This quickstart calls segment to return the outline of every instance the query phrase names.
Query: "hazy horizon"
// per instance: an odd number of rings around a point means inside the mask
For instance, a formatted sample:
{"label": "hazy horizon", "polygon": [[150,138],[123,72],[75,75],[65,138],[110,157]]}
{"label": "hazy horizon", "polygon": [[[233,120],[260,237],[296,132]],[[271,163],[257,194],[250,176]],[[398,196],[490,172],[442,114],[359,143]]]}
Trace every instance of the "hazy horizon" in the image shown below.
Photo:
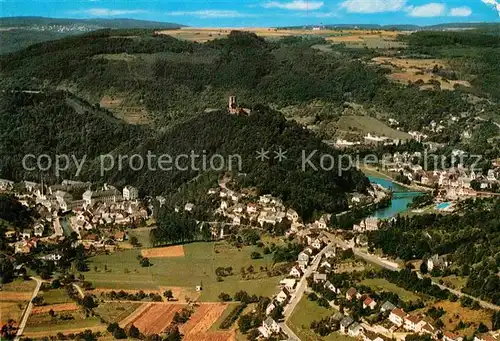
{"label": "hazy horizon", "polygon": [[274,27],[281,26],[363,24],[394,25],[416,25],[423,26],[447,23],[500,22],[500,0],[321,0],[239,0],[231,1],[223,0],[209,3],[197,0],[171,1],[149,0],[140,0],[132,2],[121,0],[89,0],[85,1],[49,0],[42,2],[38,0],[0,0],[0,17],[25,16],[82,19],[116,19],[114,18],[170,22],[196,27]]}

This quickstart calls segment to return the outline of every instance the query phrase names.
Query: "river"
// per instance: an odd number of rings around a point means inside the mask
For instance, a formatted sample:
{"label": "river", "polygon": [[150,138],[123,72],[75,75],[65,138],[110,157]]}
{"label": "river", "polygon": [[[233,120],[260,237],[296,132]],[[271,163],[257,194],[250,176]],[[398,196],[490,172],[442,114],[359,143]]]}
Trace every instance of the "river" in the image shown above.
{"label": "river", "polygon": [[376,183],[387,189],[394,191],[393,197],[391,203],[388,207],[377,210],[372,216],[381,219],[388,219],[397,215],[407,210],[407,205],[412,202],[415,197],[422,195],[422,192],[417,192],[411,191],[407,188],[392,182],[391,180],[376,177],[368,176],[368,178],[372,183]]}

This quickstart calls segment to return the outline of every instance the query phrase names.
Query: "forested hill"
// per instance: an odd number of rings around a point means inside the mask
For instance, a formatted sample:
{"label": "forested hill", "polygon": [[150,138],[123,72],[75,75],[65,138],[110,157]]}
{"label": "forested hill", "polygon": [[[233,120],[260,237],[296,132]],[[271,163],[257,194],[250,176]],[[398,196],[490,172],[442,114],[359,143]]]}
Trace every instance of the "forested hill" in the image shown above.
{"label": "forested hill", "polygon": [[51,40],[60,39],[64,37],[102,29],[104,28],[125,29],[141,28],[142,29],[176,29],[184,26],[173,23],[118,18],[114,19],[73,19],[38,17],[4,17],[0,19],[0,27],[5,28],[4,30],[0,30],[0,40],[2,43],[0,54],[9,53],[20,50],[34,44]]}
{"label": "forested hill", "polygon": [[[352,168],[339,173],[337,163],[332,170],[323,170],[320,166],[320,155],[329,154],[337,162],[339,152],[324,144],[310,132],[297,124],[287,121],[278,113],[264,106],[255,106],[250,117],[230,115],[224,111],[202,114],[159,137],[146,140],[137,148],[133,149],[130,153],[142,155],[145,159],[148,152],[157,157],[168,155],[174,158],[180,155],[206,155],[206,171],[212,171],[210,160],[213,155],[221,155],[224,160],[224,167],[219,173],[232,173],[238,180],[240,185],[255,187],[262,194],[269,193],[282,198],[286,204],[296,209],[304,219],[310,219],[314,212],[337,212],[347,209],[346,192],[366,192],[369,183],[366,177],[359,171]],[[195,163],[193,168],[191,161],[182,160],[180,166],[189,170],[177,169],[172,162],[172,169],[162,171],[158,168],[154,170],[134,171],[129,167],[120,172],[110,172],[109,182],[120,184],[130,183],[134,184],[147,193],[155,195],[175,192],[178,188],[204,172],[204,162],[200,156]],[[316,151],[311,160],[313,166],[302,167],[302,152],[307,156]],[[267,160],[259,160],[257,152],[262,149],[269,152]],[[281,149],[286,152],[285,159],[280,162],[276,159],[276,153]],[[214,166],[217,170],[222,163],[215,158]],[[241,168],[236,160],[235,155],[241,157]],[[329,167],[331,163],[325,162],[325,166]]]}
{"label": "forested hill", "polygon": [[326,42],[320,38],[289,37],[278,41],[267,41],[251,33],[234,31],[228,37],[201,44],[177,40],[169,36],[157,35],[147,30],[105,30],[35,45],[18,52],[0,57],[0,88],[65,88],[94,104],[108,97],[120,103],[109,109],[127,118],[129,108],[146,112],[150,123],[157,129],[184,121],[208,108],[220,108],[225,106],[229,94],[237,95],[242,104],[266,103],[277,108],[320,101],[340,108],[346,101],[359,103],[394,117],[407,129],[417,129],[448,114],[457,115],[472,108],[460,91],[420,91],[418,87],[391,83],[386,77],[387,71],[367,63],[360,56],[372,56],[374,52],[321,52],[310,46]]}
{"label": "forested hill", "polygon": [[[74,155],[80,160],[86,154],[85,168],[78,179],[101,183],[106,182],[121,186],[127,184],[136,185],[143,195],[168,195],[177,192],[178,188],[207,172],[218,174],[231,173],[235,176],[246,174],[238,177],[240,185],[256,187],[259,192],[272,194],[281,198],[308,220],[315,211],[336,212],[347,209],[346,192],[366,192],[369,182],[361,172],[351,169],[342,172],[338,172],[338,152],[322,143],[314,134],[293,122],[287,122],[281,114],[263,106],[253,107],[251,116],[235,116],[222,111],[200,114],[164,133],[153,131],[146,126],[128,125],[113,117],[105,110],[91,106],[72,95],[64,92],[33,94],[19,92],[1,94],[0,105],[0,178],[39,180],[42,175],[48,182],[74,177],[75,168],[71,167],[56,179],[53,168],[44,172],[23,170],[22,161],[25,154],[39,155],[46,154],[54,159],[56,154]],[[110,152],[115,158],[115,164],[101,176],[99,156]],[[200,156],[194,164],[187,157],[179,158],[179,167],[175,163],[175,158],[180,155],[189,155],[193,153]],[[173,160],[159,168],[158,161],[161,155],[167,155]],[[268,158],[262,161],[255,157],[261,149],[269,151]],[[280,148],[287,153],[281,163],[275,158]],[[328,170],[321,170],[320,157],[325,154],[331,155],[323,164]],[[140,155],[144,163],[143,167],[138,170],[138,156],[131,162],[131,155]],[[301,162],[316,151],[304,171]],[[210,160],[217,153],[224,161],[216,158],[211,165]],[[148,153],[154,156],[148,167]],[[120,154],[125,161],[119,163]],[[204,162],[201,155],[206,155]],[[335,162],[332,168],[331,159]]]}
{"label": "forested hill", "polygon": [[[22,164],[23,157],[27,154],[39,155],[46,154],[53,158],[57,154],[68,154],[80,158],[86,155],[90,159],[97,158],[100,154],[110,152],[121,147],[126,151],[135,146],[147,132],[146,128],[128,125],[121,121],[114,118],[109,112],[93,106],[65,92],[46,93],[0,92],[0,178],[4,178],[16,180],[40,180],[42,174],[38,172],[30,172],[23,169]],[[46,176],[46,180],[57,181],[53,173]]]}

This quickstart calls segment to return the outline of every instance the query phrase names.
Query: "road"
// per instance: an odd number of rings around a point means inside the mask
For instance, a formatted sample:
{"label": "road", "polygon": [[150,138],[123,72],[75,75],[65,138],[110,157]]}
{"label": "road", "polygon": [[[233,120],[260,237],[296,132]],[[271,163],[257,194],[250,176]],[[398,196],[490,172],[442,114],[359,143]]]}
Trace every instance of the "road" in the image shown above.
{"label": "road", "polygon": [[[386,269],[393,271],[399,271],[401,270],[397,264],[384,259],[379,257],[375,255],[369,254],[358,249],[353,247],[352,245],[344,241],[339,239],[330,233],[326,233],[329,238],[340,246],[344,248],[352,248],[355,255],[363,259],[368,262],[378,265]],[[455,289],[448,287],[433,280],[432,283],[440,288],[444,290],[448,290],[459,297],[465,296],[470,298],[478,302],[483,308],[495,310],[500,311],[500,306],[494,304],[489,302],[484,301],[470,295],[464,293]],[[419,278],[422,278],[422,274],[418,273]]]}
{"label": "road", "polygon": [[75,283],[72,283],[73,287],[77,290],[81,298],[84,298],[85,296],[85,295],[81,287]]}
{"label": "road", "polygon": [[300,341],[300,338],[285,324],[301,299],[304,293],[307,286],[307,278],[315,271],[316,271],[320,263],[322,257],[324,253],[330,249],[333,244],[330,244],[325,247],[316,255],[311,264],[306,270],[306,271],[297,285],[297,286],[288,305],[285,307],[284,314],[284,322],[280,324],[285,333],[292,339]]}
{"label": "road", "polygon": [[23,316],[20,324],[19,325],[16,336],[13,341],[19,341],[21,336],[23,333],[29,317],[31,314],[33,306],[32,300],[38,295],[40,289],[42,284],[42,280],[35,277],[31,277],[31,279],[36,281],[38,283],[37,284],[34,290],[31,298],[23,314]]}

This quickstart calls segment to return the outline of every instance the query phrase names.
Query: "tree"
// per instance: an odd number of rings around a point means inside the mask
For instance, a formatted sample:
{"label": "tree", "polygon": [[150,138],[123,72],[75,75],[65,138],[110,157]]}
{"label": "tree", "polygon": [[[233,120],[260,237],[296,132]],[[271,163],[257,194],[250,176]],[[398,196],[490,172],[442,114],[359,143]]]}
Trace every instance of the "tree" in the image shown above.
{"label": "tree", "polygon": [[36,306],[39,306],[43,304],[44,303],[44,299],[43,296],[37,296],[32,299],[32,303]]}
{"label": "tree", "polygon": [[163,296],[167,298],[167,301],[170,301],[173,297],[173,295],[172,290],[166,290],[163,295]]}
{"label": "tree", "polygon": [[124,329],[120,327],[119,327],[115,329],[113,333],[113,337],[116,339],[126,339],[127,337],[127,336]]}
{"label": "tree", "polygon": [[230,300],[232,300],[230,295],[226,293],[220,293],[218,297],[222,302],[232,301]]}
{"label": "tree", "polygon": [[251,259],[258,259],[262,258],[261,254],[259,252],[253,251],[250,256],[251,256]]}
{"label": "tree", "polygon": [[49,312],[49,314],[52,318],[55,317],[56,314],[55,313],[53,309],[50,309]]}
{"label": "tree", "polygon": [[424,259],[421,264],[420,267],[420,272],[423,274],[427,274],[428,270],[427,262],[424,260],[426,259]]}
{"label": "tree", "polygon": [[86,309],[90,310],[98,306],[98,304],[92,295],[88,294],[84,296],[82,300],[82,304]]}
{"label": "tree", "polygon": [[149,260],[149,258],[145,257],[144,257],[140,259],[140,265],[143,267],[148,267],[152,265]]}
{"label": "tree", "polygon": [[132,324],[129,329],[128,336],[132,338],[140,338],[141,334],[138,328],[133,325],[135,324]]}
{"label": "tree", "polygon": [[245,314],[240,317],[238,321],[238,326],[240,331],[245,334],[245,333],[253,327],[253,319],[251,315],[249,314]]}
{"label": "tree", "polygon": [[315,301],[319,298],[318,297],[314,292],[312,292],[308,294],[308,299],[311,301]]}
{"label": "tree", "polygon": [[131,236],[129,241],[132,246],[136,247],[140,246],[140,244],[137,237],[135,236]]}

